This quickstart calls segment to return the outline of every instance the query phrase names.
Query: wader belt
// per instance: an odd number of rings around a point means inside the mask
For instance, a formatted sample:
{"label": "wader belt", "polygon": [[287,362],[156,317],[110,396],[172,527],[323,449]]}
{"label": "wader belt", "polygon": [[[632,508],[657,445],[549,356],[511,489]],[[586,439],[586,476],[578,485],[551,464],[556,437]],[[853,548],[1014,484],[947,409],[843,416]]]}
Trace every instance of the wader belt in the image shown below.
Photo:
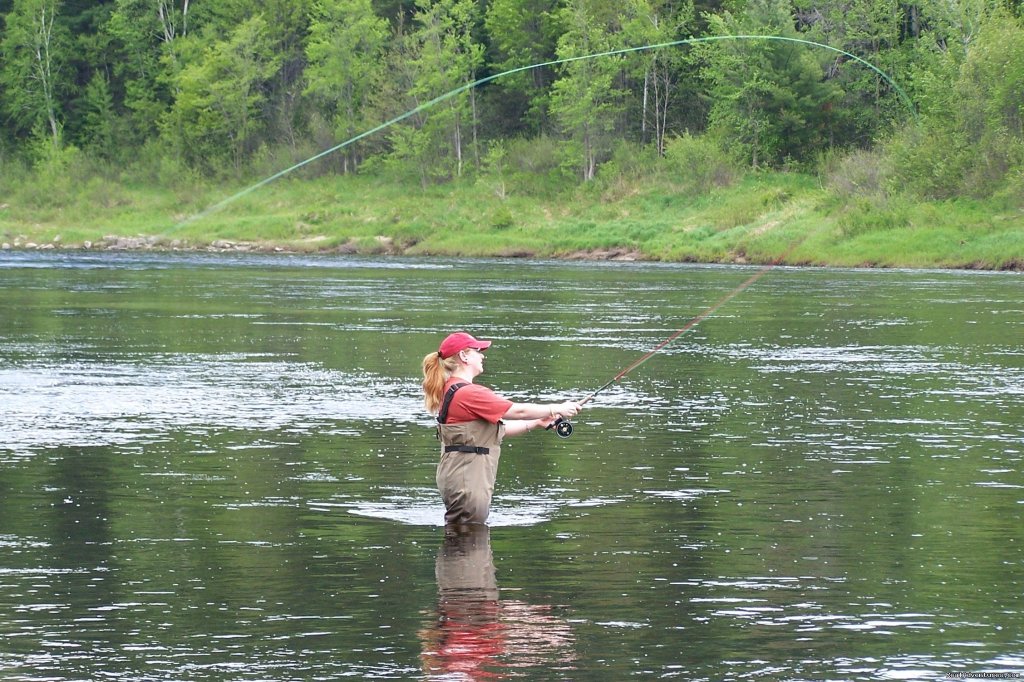
{"label": "wader belt", "polygon": [[449,445],[444,447],[444,453],[453,452],[458,452],[473,453],[483,455],[489,454],[490,449],[486,447],[479,447],[467,445]]}

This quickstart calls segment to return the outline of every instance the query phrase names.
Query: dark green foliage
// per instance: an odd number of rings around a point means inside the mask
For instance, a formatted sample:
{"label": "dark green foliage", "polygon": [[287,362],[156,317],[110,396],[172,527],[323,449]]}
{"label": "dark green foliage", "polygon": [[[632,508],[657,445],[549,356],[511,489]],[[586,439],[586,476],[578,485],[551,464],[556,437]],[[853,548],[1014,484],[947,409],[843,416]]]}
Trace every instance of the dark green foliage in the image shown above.
{"label": "dark green foliage", "polygon": [[[69,146],[100,162],[118,162],[138,177],[167,178],[194,173],[264,176],[342,142],[470,81],[537,64],[446,100],[303,170],[304,174],[389,170],[428,185],[464,177],[487,182],[496,192],[545,194],[596,179],[599,191],[612,192],[662,155],[679,172],[679,189],[696,194],[731,183],[736,163],[756,168],[809,169],[829,158],[829,186],[841,194],[879,197],[904,191],[931,198],[1017,196],[1024,167],[1024,34],[1019,3],[899,3],[894,0],[737,0],[693,3],[688,0],[489,0],[142,0],[0,0],[0,161],[7,170],[33,166],[49,178],[53,166],[39,151],[43,139],[57,152]],[[810,45],[751,39],[664,48],[621,56],[574,60],[597,52],[721,34],[782,36],[820,42],[868,60],[901,84],[921,112],[918,124],[886,78],[855,60]],[[500,179],[487,155],[503,143]]]}

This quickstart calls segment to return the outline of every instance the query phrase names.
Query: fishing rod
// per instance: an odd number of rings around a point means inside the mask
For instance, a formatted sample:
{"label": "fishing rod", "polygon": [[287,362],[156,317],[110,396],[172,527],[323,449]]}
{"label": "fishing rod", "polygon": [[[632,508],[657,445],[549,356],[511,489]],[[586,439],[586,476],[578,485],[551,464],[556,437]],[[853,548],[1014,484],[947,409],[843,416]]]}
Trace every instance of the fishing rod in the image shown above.
{"label": "fishing rod", "polygon": [[[771,263],[763,267],[702,312],[691,319],[683,326],[636,360],[622,369],[608,381],[579,402],[581,407],[592,400],[600,393],[625,377],[634,370],[685,333],[692,329],[736,296],[749,287],[784,260],[797,244],[793,244],[786,252]],[[567,438],[573,434],[573,424],[566,418],[559,417],[546,429],[553,429],[560,438]]]}

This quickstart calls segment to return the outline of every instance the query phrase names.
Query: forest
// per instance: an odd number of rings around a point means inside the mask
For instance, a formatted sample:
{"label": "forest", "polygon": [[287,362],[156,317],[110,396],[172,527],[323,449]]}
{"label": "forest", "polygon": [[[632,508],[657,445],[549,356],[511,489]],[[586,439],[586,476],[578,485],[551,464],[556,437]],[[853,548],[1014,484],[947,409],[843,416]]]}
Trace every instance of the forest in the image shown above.
{"label": "forest", "polygon": [[1024,202],[1024,25],[1019,0],[292,0],[0,0],[0,205],[14,201],[42,207],[59,199],[61,185],[95,186],[99,183],[157,187],[258,180],[338,145],[339,149],[296,171],[296,177],[365,176],[426,188],[488,179],[497,194],[548,196],[612,177],[639,176],[666,162],[694,194],[753,173],[792,172],[817,174],[837,197],[876,204],[901,196],[918,201],[983,200],[1018,209]]}

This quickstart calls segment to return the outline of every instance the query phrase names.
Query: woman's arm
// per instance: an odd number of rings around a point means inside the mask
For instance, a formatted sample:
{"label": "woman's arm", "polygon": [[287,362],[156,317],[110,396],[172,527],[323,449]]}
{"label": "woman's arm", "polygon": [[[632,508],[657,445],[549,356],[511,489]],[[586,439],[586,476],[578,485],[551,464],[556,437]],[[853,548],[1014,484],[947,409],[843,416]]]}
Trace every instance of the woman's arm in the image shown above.
{"label": "woman's arm", "polygon": [[505,424],[505,437],[520,435],[537,428],[543,428],[553,421],[553,418],[545,418],[547,419],[523,420],[503,420]]}
{"label": "woman's arm", "polygon": [[502,418],[506,420],[535,420],[552,419],[558,415],[566,418],[574,416],[582,409],[579,404],[573,401],[566,401],[562,403],[545,404],[525,403],[513,403],[507,410]]}
{"label": "woman's arm", "polygon": [[559,417],[568,417],[575,416],[580,410],[579,404],[572,401],[568,401],[561,403],[549,404],[513,403],[508,409],[502,418],[506,425],[505,436],[511,436],[520,435],[536,428],[544,428],[551,424]]}

